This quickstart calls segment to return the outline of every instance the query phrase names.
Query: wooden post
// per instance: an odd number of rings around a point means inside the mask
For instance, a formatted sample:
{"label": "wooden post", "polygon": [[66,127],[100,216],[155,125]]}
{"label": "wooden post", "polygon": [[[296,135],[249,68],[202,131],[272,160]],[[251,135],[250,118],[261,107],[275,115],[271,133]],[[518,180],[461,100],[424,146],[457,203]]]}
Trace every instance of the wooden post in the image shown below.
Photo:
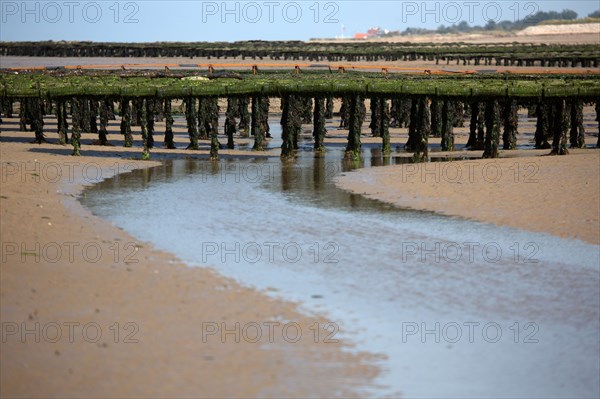
{"label": "wooden post", "polygon": [[67,144],[68,139],[67,134],[68,125],[67,124],[67,116],[66,105],[65,100],[61,98],[61,99],[57,100],[56,106],[57,126],[58,133],[59,139],[59,144],[63,145]]}
{"label": "wooden post", "polygon": [[496,99],[488,99],[486,103],[485,112],[485,117],[486,135],[485,137],[483,158],[498,158],[499,134],[499,124],[500,116],[498,102]]}
{"label": "wooden post", "polygon": [[600,98],[596,98],[595,104],[596,118],[595,120],[598,122],[598,138],[596,146],[598,148],[600,148]]}
{"label": "wooden post", "polygon": [[154,98],[147,98],[145,101],[146,120],[147,132],[147,145],[148,149],[152,149],[154,146],[154,136],[153,138],[154,130],[154,120],[156,113],[156,107]]}
{"label": "wooden post", "polygon": [[585,132],[583,122],[583,101],[579,98],[571,100],[570,115],[570,148],[585,148]]}
{"label": "wooden post", "polygon": [[433,97],[431,103],[430,107],[431,119],[431,131],[432,129],[431,136],[434,137],[442,137],[442,110],[443,102],[437,97]]}
{"label": "wooden post", "polygon": [[101,100],[99,105],[100,127],[98,131],[99,141],[99,145],[108,145],[107,133],[108,134],[107,130],[109,114],[108,107],[108,100]]}
{"label": "wooden post", "polygon": [[454,102],[448,99],[443,100],[442,113],[442,121],[441,144],[441,151],[454,151],[454,139],[453,124],[454,106]]}
{"label": "wooden post", "polygon": [[555,100],[553,105],[554,111],[553,113],[554,117],[552,130],[553,136],[551,155],[564,155],[568,154],[567,145],[567,134],[570,118],[565,98]]}
{"label": "wooden post", "polygon": [[185,103],[186,117],[189,137],[190,139],[190,143],[187,148],[191,150],[199,150],[198,138],[197,115],[196,106],[196,102],[195,97],[189,96],[185,99]]}
{"label": "wooden post", "polygon": [[227,137],[227,149],[234,149],[234,135],[236,132],[236,122],[235,117],[238,112],[238,103],[237,98],[233,97],[228,98],[225,120],[224,130]]}
{"label": "wooden post", "polygon": [[288,158],[292,157],[294,148],[294,135],[292,123],[291,121],[292,117],[292,112],[290,102],[291,96],[286,94],[281,99],[283,108],[282,111],[281,126],[282,124],[282,147],[281,158]]}
{"label": "wooden post", "polygon": [[358,94],[354,94],[350,97],[349,108],[350,115],[349,122],[349,126],[348,143],[346,149],[346,158],[352,159],[356,161],[360,159],[361,143],[361,109],[360,105],[362,100]]}
{"label": "wooden post", "polygon": [[174,139],[174,135],[172,129],[173,124],[174,120],[172,114],[172,102],[171,104],[172,99],[168,98],[167,97],[164,101],[164,106],[165,128],[165,132],[164,136],[163,147],[169,149],[175,149]]}
{"label": "wooden post", "polygon": [[33,98],[30,102],[30,109],[31,123],[32,129],[35,134],[35,138],[34,143],[40,144],[46,142],[43,132],[43,124],[44,126],[41,100],[38,98]]}
{"label": "wooden post", "polygon": [[[133,138],[131,128],[131,109],[129,99],[121,98],[120,101],[120,108],[121,118],[120,131],[124,138],[124,147],[133,147]],[[75,126],[75,121],[73,121],[73,126]]]}
{"label": "wooden post", "polygon": [[251,112],[252,116],[251,123],[251,133],[254,137],[254,141],[253,150],[258,151],[264,151],[264,147],[265,133],[262,125],[263,121],[262,115],[261,98],[258,96],[252,96]]}
{"label": "wooden post", "polygon": [[80,156],[80,133],[81,117],[79,100],[74,97],[71,101],[72,126],[72,132],[71,141],[73,148],[73,156]]}
{"label": "wooden post", "polygon": [[[413,144],[414,149],[413,162],[426,162],[428,159],[428,138],[431,132],[431,118],[428,100],[427,96],[420,96],[417,100],[413,99],[413,103],[416,103],[416,118],[414,140]],[[411,122],[413,117],[411,114]]]}
{"label": "wooden post", "polygon": [[410,116],[408,130],[408,138],[407,142],[403,148],[408,152],[414,152],[418,141],[417,133],[418,119],[418,98],[412,98],[410,104]]}
{"label": "wooden post", "polygon": [[516,100],[512,99],[506,99],[504,103],[503,112],[503,122],[504,126],[503,137],[503,149],[508,150],[512,150],[517,148],[518,119],[518,105]]}
{"label": "wooden post", "polygon": [[147,110],[147,104],[148,100],[143,100],[143,98],[138,111],[139,120],[141,131],[142,141],[143,145],[142,160],[146,160],[150,159],[150,156],[148,142],[148,127],[147,123],[148,119]]}
{"label": "wooden post", "polygon": [[314,147],[315,151],[321,152],[325,151],[324,141],[325,133],[325,113],[326,115],[325,101],[323,97],[314,97],[314,108],[313,129]]}
{"label": "wooden post", "polygon": [[381,137],[381,133],[380,129],[381,127],[381,123],[380,119],[382,110],[381,109],[381,105],[379,96],[372,96],[370,100],[371,120],[369,127],[371,131],[373,137]]}
{"label": "wooden post", "polygon": [[536,110],[537,118],[536,125],[536,129],[534,137],[535,141],[535,149],[545,149],[552,148],[548,142],[549,122],[548,114],[549,110],[547,100],[541,100],[538,104]]}
{"label": "wooden post", "polygon": [[381,112],[380,117],[380,129],[382,140],[382,150],[384,157],[388,157],[391,152],[390,140],[389,129],[390,117],[389,106],[387,100],[383,97],[379,98],[380,104],[380,108]]}

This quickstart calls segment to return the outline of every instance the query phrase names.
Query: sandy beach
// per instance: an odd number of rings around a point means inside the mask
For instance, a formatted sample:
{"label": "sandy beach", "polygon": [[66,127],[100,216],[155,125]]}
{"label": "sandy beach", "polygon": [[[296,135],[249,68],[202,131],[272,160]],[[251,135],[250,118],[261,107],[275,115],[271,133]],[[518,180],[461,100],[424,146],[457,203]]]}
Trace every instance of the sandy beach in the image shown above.
{"label": "sandy beach", "polygon": [[405,208],[430,211],[531,231],[544,232],[562,237],[573,238],[600,245],[600,197],[600,152],[595,149],[573,150],[569,156],[535,156],[504,159],[479,159],[431,164],[406,164],[359,170],[346,174],[339,179],[338,186],[349,191]]}
{"label": "sandy beach", "polygon": [[[159,251],[88,211],[78,200],[85,187],[119,174],[160,165],[163,159],[208,157],[209,144],[204,139],[198,152],[184,150],[188,142],[185,124],[180,119],[174,128],[177,150],[152,149],[152,161],[140,161],[139,127],[135,127],[135,148],[123,148],[117,120],[109,123],[111,147],[91,146],[97,135],[82,134],[82,157],[71,157],[71,146],[29,144],[34,132],[18,132],[18,118],[5,118],[0,135],[1,180],[0,185],[0,311],[2,324],[0,388],[1,397],[366,397],[376,378],[387,372],[381,362],[385,355],[357,351],[350,340],[328,341],[330,320],[326,314],[309,314],[297,304],[280,298],[276,289],[265,292],[247,288],[209,268],[188,268],[175,254]],[[403,208],[426,211],[600,244],[600,151],[593,149],[570,150],[571,155],[558,157],[541,156],[549,151],[531,149],[500,152],[507,158],[482,160],[480,151],[439,152],[440,138],[430,138],[430,156],[453,161],[379,166],[384,162],[377,151],[382,139],[370,135],[367,120],[363,126],[364,151],[374,153],[365,168],[343,174],[336,183],[339,188]],[[2,66],[223,62],[241,64],[249,60],[94,58],[79,59],[59,58],[2,57]],[[542,30],[532,37],[509,35],[492,38],[496,42],[565,43],[598,43],[597,34],[554,35]],[[416,70],[445,69],[456,71],[490,68],[470,65],[437,65],[433,62],[399,62],[382,63]],[[523,108],[520,112],[518,145],[530,146],[536,121]],[[401,163],[412,155],[401,150],[407,139],[407,128],[392,128],[393,163]],[[491,42],[490,36],[447,36],[441,39],[436,36],[410,37],[410,41],[462,41],[474,43]],[[220,150],[221,158],[247,157],[253,139],[236,137],[236,150]],[[326,145],[343,146],[347,141],[347,130],[336,130],[339,120],[329,121]],[[588,145],[595,144],[597,127],[591,107],[586,107],[585,118]],[[468,141],[468,120],[463,127],[455,128],[455,142],[459,147]],[[56,141],[56,120],[49,116],[44,128],[49,140]],[[280,118],[279,99],[271,99],[272,124]],[[252,156],[279,157],[279,147]],[[164,130],[164,121],[156,125],[157,147]],[[305,140],[311,140],[308,128],[304,132]],[[340,331],[352,336],[360,331]],[[298,61],[281,61],[292,66]],[[539,68],[519,68],[524,72]],[[315,340],[315,324],[320,332]],[[303,335],[296,340],[298,328]]]}
{"label": "sandy beach", "polygon": [[[245,288],[207,269],[189,269],[171,254],[157,251],[90,213],[77,200],[85,184],[89,184],[100,173],[103,178],[135,168],[147,168],[158,164],[113,156],[73,157],[62,155],[70,149],[50,144],[36,145],[21,142],[6,142],[4,137],[0,144],[2,175],[0,203],[2,247],[0,270],[2,329],[1,359],[2,369],[0,384],[2,397],[246,397],[269,396],[302,397],[358,396],[360,387],[368,386],[378,372],[371,355],[349,353],[347,343],[324,343],[323,334],[316,341],[310,327],[318,323],[320,331],[328,320],[321,316],[308,316],[299,312],[295,304],[270,298],[263,293]],[[303,336],[296,342],[293,328],[285,336],[282,329],[291,322],[302,328]],[[255,343],[257,325],[261,327],[262,337]],[[269,324],[274,330],[269,343]],[[234,331],[223,335],[225,329]]]}

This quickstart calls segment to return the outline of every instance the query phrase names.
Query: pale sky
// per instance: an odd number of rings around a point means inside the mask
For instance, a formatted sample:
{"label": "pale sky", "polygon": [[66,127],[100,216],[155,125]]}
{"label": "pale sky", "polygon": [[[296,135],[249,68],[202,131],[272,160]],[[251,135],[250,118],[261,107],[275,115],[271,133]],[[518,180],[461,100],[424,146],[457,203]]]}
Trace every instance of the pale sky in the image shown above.
{"label": "pale sky", "polygon": [[373,25],[392,30],[403,30],[408,27],[435,28],[442,24],[449,25],[465,20],[471,24],[483,25],[489,20],[517,20],[537,11],[561,11],[565,8],[575,10],[581,18],[600,8],[600,0],[558,1],[487,1],[468,0],[460,1],[354,1],[350,0],[334,1],[271,0],[259,1],[181,1],[147,0],[126,1],[100,0],[12,1],[0,0],[0,41],[77,40],[131,42],[174,41],[296,40],[305,40],[316,37],[350,36],[357,32],[364,32]]}

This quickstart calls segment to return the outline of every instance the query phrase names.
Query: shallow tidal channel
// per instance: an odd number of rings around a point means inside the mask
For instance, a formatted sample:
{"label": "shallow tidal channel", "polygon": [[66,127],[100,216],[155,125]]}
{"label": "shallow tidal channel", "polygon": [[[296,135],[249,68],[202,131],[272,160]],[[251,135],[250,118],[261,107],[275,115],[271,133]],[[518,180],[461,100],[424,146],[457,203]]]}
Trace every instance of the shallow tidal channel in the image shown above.
{"label": "shallow tidal channel", "polygon": [[[343,191],[335,186],[336,177],[356,166],[343,162],[343,146],[330,148],[324,156],[316,156],[307,143],[299,150],[296,162],[283,162],[278,158],[255,157],[250,150],[247,157],[223,158],[216,162],[199,158],[165,160],[162,166],[120,175],[89,188],[81,201],[95,214],[112,222],[140,240],[177,255],[191,267],[209,267],[248,286],[263,290],[269,295],[300,302],[305,311],[323,313],[338,328],[334,334],[356,343],[356,349],[386,355],[380,364],[384,371],[371,392],[378,397],[397,391],[408,397],[596,397],[600,394],[598,353],[600,349],[599,290],[599,246],[578,241],[434,214],[399,209]],[[376,167],[383,163],[378,149],[366,145],[363,150],[364,161],[360,167]],[[272,148],[280,145],[279,131],[272,125]]]}

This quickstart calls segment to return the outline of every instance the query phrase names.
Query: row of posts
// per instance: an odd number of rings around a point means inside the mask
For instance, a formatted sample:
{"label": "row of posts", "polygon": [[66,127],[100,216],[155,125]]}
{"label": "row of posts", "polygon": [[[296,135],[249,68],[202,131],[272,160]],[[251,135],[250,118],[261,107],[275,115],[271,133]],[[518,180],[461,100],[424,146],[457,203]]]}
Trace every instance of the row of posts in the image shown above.
{"label": "row of posts", "polygon": [[[404,147],[406,151],[414,153],[414,161],[419,162],[428,160],[428,137],[440,137],[442,151],[454,151],[454,127],[463,126],[465,119],[470,120],[467,150],[483,150],[483,158],[497,158],[501,139],[504,150],[516,149],[518,129],[518,109],[523,106],[527,107],[529,116],[537,118],[535,134],[535,148],[550,148],[552,154],[561,155],[569,153],[567,148],[585,148],[585,133],[583,121],[583,108],[586,103],[595,104],[596,120],[600,120],[600,101],[580,98],[551,98],[521,102],[513,98],[471,98],[464,100],[458,98],[417,96],[388,98],[374,95],[370,100],[370,128],[372,136],[381,137],[383,154],[391,154],[389,127],[408,127],[408,140]],[[68,115],[71,115],[71,141],[74,156],[80,154],[80,138],[82,132],[98,133],[98,145],[108,145],[108,122],[116,119],[115,100],[108,98],[79,97],[48,100],[37,98],[14,99],[19,101],[20,131],[35,131],[35,143],[45,142],[43,115],[56,114],[59,143],[68,143]],[[326,120],[334,117],[333,108],[334,98],[330,96],[309,97],[287,94],[281,97],[282,157],[286,158],[294,156],[303,124],[313,124],[314,150],[325,151]],[[154,144],[155,121],[165,121],[163,148],[174,149],[172,99],[150,98],[118,98],[118,113],[121,117],[120,128],[125,147],[133,147],[132,126],[140,126],[144,159],[148,159]],[[270,135],[268,122],[270,106],[270,97],[257,95],[250,97],[228,97],[225,115],[224,134],[227,140],[225,148],[234,149],[234,135],[239,132],[240,137],[254,136],[253,150],[263,151]],[[210,140],[210,156],[217,159],[219,149],[224,147],[219,140],[219,106],[217,97],[185,97],[182,104],[190,142],[187,149],[199,150],[199,139]],[[351,94],[341,97],[340,128],[348,130],[347,157],[360,159],[362,127],[367,114],[364,97],[359,94]],[[14,100],[4,99],[1,103],[1,115],[12,117]],[[599,121],[599,138],[596,145],[600,148],[600,125]]]}

